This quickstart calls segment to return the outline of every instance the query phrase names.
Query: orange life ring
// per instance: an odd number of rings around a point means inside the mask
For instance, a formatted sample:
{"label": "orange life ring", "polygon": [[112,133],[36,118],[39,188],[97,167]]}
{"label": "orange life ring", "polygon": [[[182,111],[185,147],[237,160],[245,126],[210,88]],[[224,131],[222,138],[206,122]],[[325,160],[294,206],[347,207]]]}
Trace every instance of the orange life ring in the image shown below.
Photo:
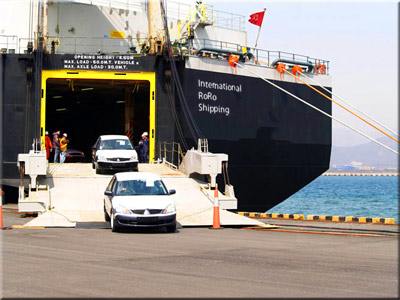
{"label": "orange life ring", "polygon": [[303,70],[299,65],[294,65],[292,69],[292,74],[296,76],[298,75],[296,74],[300,74],[304,71]]}
{"label": "orange life ring", "polygon": [[281,63],[279,63],[276,65],[276,69],[279,73],[283,74],[285,72],[286,68],[285,64]]}
{"label": "orange life ring", "polygon": [[326,74],[326,65],[324,64],[318,64],[320,63],[316,64],[315,69],[317,74]]}
{"label": "orange life ring", "polygon": [[326,68],[325,64],[322,64],[320,65],[318,71],[319,69],[319,74],[326,74]]}
{"label": "orange life ring", "polygon": [[239,57],[240,56],[236,55],[231,54],[230,56],[229,54],[228,62],[231,67],[235,68],[237,65],[239,61]]}

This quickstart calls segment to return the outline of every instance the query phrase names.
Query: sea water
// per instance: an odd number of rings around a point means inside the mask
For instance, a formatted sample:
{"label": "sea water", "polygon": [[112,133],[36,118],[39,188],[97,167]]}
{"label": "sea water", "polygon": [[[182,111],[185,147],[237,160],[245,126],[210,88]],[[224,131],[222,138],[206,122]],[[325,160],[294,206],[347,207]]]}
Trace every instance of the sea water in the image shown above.
{"label": "sea water", "polygon": [[301,190],[278,205],[267,211],[269,213],[282,213],[312,215],[327,215],[375,217],[386,217],[395,218],[397,223],[399,219],[399,204],[398,176],[321,176],[315,180]]}

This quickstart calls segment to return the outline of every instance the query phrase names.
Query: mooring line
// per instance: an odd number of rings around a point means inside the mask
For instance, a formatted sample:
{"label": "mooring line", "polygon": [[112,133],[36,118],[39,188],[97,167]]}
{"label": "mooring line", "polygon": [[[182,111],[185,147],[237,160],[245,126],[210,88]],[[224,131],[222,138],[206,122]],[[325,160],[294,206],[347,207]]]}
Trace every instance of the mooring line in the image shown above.
{"label": "mooring line", "polygon": [[[246,69],[249,73],[251,73],[255,75],[259,78],[287,94],[291,96],[297,100],[310,107],[328,117],[332,119],[346,127],[352,130],[365,137],[373,142],[377,144],[398,155],[398,151],[397,151],[382,143],[353,127],[320,109],[304,100],[276,84],[265,78],[259,74],[253,71]],[[244,66],[240,64],[235,62],[236,65],[242,68],[244,68]]]}

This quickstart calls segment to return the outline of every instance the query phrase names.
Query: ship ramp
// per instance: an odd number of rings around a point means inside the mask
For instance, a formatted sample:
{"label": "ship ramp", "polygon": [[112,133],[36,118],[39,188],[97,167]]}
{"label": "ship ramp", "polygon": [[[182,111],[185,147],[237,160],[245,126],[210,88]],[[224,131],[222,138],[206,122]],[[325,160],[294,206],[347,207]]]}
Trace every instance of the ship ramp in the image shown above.
{"label": "ship ramp", "polygon": [[[103,199],[105,189],[112,176],[96,174],[90,163],[73,163],[55,164],[49,163],[47,169],[47,174],[41,179],[36,192],[31,192],[29,196],[19,200],[19,211],[25,211],[32,210],[32,205],[39,205],[38,212],[38,217],[25,224],[25,226],[66,227],[75,227],[78,222],[104,222]],[[170,168],[165,162],[156,164],[139,164],[139,171],[152,172],[160,175],[169,189],[175,189],[177,194],[171,195],[176,201],[178,226],[211,226],[213,218],[213,190],[209,189],[209,184],[192,178],[181,171]],[[230,207],[232,199],[219,192],[220,206],[220,218],[222,226],[268,226],[263,223],[223,209],[223,206]]]}

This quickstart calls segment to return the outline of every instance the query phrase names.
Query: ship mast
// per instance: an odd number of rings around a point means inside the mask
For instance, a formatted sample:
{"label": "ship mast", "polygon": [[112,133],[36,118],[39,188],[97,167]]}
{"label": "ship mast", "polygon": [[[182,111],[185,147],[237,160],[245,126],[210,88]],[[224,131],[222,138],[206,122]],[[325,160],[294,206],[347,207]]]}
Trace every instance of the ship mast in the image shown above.
{"label": "ship mast", "polygon": [[163,23],[161,16],[160,2],[161,0],[147,0],[148,25],[148,40],[150,44],[150,48],[149,53],[151,54],[162,53],[162,46],[165,41],[165,35]]}

